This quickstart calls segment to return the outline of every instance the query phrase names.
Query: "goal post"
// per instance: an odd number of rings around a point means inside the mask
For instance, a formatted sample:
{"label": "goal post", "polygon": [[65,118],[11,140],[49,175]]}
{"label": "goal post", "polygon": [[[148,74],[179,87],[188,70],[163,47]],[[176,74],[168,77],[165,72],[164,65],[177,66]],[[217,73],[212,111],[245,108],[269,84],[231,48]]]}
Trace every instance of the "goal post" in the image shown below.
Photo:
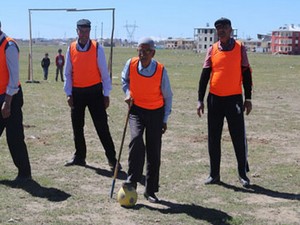
{"label": "goal post", "polygon": [[40,8],[38,9],[28,9],[29,15],[29,44],[28,65],[28,79],[25,83],[38,83],[40,82],[34,80],[33,75],[33,62],[32,43],[33,45],[32,36],[32,30],[31,15],[33,11],[54,11],[75,12],[96,11],[111,11],[112,19],[112,26],[110,40],[110,51],[108,59],[108,69],[110,76],[111,80],[112,78],[112,70],[113,50],[114,29],[115,25],[115,8],[94,8],[86,9],[66,8],[48,9],[44,9]]}

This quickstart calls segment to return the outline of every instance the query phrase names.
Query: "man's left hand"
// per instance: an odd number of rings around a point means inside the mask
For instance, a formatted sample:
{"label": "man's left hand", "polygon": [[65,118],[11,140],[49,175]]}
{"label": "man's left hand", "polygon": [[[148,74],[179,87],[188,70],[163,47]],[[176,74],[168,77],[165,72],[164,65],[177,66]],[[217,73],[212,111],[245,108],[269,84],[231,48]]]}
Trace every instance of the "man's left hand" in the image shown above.
{"label": "man's left hand", "polygon": [[11,108],[12,96],[6,94],[5,99],[1,107],[1,112],[2,116],[4,119],[8,118],[11,114]]}
{"label": "man's left hand", "polygon": [[166,131],[167,129],[167,123],[163,123],[162,132],[163,135]]}
{"label": "man's left hand", "polygon": [[246,115],[249,115],[252,110],[252,102],[250,101],[245,100],[244,105],[244,111],[246,111]]}
{"label": "man's left hand", "polygon": [[3,118],[5,119],[9,117],[11,112],[11,109],[10,104],[6,103],[8,102],[3,102],[1,109],[1,113]]}
{"label": "man's left hand", "polygon": [[109,106],[110,102],[109,96],[104,96],[104,106],[106,110]]}

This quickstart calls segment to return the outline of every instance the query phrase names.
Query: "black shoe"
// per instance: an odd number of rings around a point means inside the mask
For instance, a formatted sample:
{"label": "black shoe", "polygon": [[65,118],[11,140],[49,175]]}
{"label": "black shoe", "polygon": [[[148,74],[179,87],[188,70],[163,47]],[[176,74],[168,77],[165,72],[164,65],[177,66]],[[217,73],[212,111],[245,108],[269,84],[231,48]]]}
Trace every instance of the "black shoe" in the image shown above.
{"label": "black shoe", "polygon": [[[108,163],[111,170],[114,171],[115,171],[115,169],[116,163],[113,163],[109,161]],[[120,163],[118,163],[118,171],[121,171],[122,169],[122,167]]]}
{"label": "black shoe", "polygon": [[250,181],[248,177],[246,176],[243,177],[239,176],[239,180],[241,183],[243,187],[249,187],[250,183]]}
{"label": "black shoe", "polygon": [[216,184],[220,183],[220,175],[219,175],[215,177],[210,176],[206,179],[204,183],[205,185],[212,184]]}
{"label": "black shoe", "polygon": [[67,162],[66,162],[64,166],[69,167],[67,166],[72,166],[76,165],[81,166],[86,166],[86,161],[83,159],[79,159],[75,157],[74,158]]}
{"label": "black shoe", "polygon": [[137,183],[136,182],[126,181],[122,184],[122,187],[128,187],[128,189],[133,188],[136,190],[137,188]]}
{"label": "black shoe", "polygon": [[160,201],[154,193],[148,194],[150,193],[145,192],[144,195],[145,198],[151,203],[156,203],[160,202]]}

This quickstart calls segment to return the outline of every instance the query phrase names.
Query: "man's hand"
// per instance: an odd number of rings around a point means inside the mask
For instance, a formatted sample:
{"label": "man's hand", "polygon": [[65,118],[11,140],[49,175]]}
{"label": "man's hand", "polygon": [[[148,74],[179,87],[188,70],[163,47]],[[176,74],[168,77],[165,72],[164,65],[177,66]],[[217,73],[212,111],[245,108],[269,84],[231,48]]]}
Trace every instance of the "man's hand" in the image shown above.
{"label": "man's hand", "polygon": [[130,109],[131,105],[132,107],[133,102],[133,98],[129,95],[127,95],[124,100],[128,105]]}
{"label": "man's hand", "polygon": [[11,112],[11,107],[9,103],[8,105],[8,103],[4,101],[1,108],[1,113],[3,118],[5,119],[9,117]]}
{"label": "man's hand", "polygon": [[71,96],[67,96],[67,101],[70,108],[73,109],[74,108],[73,103],[73,97]]}
{"label": "man's hand", "polygon": [[243,111],[246,111],[246,115],[249,115],[252,110],[252,102],[248,100],[245,100],[244,104]]}
{"label": "man's hand", "polygon": [[109,96],[104,96],[104,106],[106,110],[108,108],[110,104],[110,100]]}
{"label": "man's hand", "polygon": [[5,119],[9,117],[11,113],[11,104],[13,96],[7,95],[6,94],[5,99],[1,107],[1,113],[3,118]]}
{"label": "man's hand", "polygon": [[198,101],[197,108],[197,113],[200,118],[204,113],[204,107],[205,107],[203,102]]}
{"label": "man's hand", "polygon": [[162,132],[163,135],[166,131],[167,129],[167,123],[163,123]]}

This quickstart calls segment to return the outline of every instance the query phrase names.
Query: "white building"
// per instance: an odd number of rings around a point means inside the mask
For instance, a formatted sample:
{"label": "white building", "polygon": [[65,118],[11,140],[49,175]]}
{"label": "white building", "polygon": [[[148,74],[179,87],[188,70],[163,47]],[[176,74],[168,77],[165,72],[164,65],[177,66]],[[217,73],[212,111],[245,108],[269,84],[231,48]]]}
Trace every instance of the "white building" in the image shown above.
{"label": "white building", "polygon": [[166,40],[165,41],[165,48],[168,49],[191,49],[191,51],[194,47],[194,41],[193,39],[185,38],[170,38]]}
{"label": "white building", "polygon": [[[217,33],[215,27],[209,27],[209,25],[208,23],[206,27],[204,27],[194,28],[194,37],[196,48],[195,50],[197,53],[206,52],[208,48],[218,41],[218,38]],[[233,29],[232,35],[236,40],[237,36],[237,29]]]}

